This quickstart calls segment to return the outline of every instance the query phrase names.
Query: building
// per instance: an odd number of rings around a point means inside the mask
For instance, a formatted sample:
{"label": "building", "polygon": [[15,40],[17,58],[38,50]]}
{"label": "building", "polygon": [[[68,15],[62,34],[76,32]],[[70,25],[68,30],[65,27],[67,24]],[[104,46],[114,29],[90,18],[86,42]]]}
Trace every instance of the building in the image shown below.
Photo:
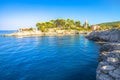
{"label": "building", "polygon": [[85,23],[83,25],[84,28],[87,28],[88,27],[88,23],[87,19],[85,19]]}
{"label": "building", "polygon": [[92,25],[91,28],[92,31],[100,29],[100,26],[96,25]]}

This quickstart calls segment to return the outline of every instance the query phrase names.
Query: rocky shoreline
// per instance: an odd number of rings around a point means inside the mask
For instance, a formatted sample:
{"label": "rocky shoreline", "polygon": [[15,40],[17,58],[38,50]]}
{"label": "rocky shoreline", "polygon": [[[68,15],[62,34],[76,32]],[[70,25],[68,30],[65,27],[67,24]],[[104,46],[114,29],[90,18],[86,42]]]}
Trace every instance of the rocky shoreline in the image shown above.
{"label": "rocky shoreline", "polygon": [[89,39],[97,41],[103,41],[107,43],[103,43],[100,50],[101,52],[100,56],[99,57],[99,62],[96,72],[96,80],[120,80],[120,30],[108,30],[104,31],[98,31],[90,33],[87,37]]}
{"label": "rocky shoreline", "polygon": [[92,32],[86,37],[92,40],[98,41],[102,41],[113,42],[120,42],[120,30],[116,29],[111,30],[99,31],[97,31]]}

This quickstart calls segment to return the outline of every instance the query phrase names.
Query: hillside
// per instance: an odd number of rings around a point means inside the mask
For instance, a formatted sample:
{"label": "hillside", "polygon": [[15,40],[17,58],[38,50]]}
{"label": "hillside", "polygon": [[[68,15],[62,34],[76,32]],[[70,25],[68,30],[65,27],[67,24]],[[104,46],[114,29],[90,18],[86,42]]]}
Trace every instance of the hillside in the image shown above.
{"label": "hillside", "polygon": [[111,29],[115,28],[120,29],[120,21],[114,21],[116,22],[111,22],[101,23],[97,25],[101,26],[102,31],[104,29]]}

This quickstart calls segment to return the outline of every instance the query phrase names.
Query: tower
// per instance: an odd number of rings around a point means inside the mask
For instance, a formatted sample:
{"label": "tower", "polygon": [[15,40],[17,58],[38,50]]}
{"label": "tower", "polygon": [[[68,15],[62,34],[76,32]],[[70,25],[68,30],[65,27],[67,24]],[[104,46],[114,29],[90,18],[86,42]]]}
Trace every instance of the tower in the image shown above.
{"label": "tower", "polygon": [[87,28],[88,26],[88,22],[86,18],[85,21],[85,22],[83,26],[85,27],[83,28]]}

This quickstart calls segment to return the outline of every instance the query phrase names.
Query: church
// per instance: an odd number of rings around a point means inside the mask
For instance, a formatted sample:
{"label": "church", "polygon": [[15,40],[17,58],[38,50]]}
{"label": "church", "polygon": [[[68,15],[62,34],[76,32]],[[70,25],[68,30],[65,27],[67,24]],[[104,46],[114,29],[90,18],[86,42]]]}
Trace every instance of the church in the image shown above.
{"label": "church", "polygon": [[[92,30],[92,31],[100,29],[100,26],[98,25],[92,25],[91,27],[90,25],[90,30]],[[89,25],[87,19],[85,19],[85,21],[83,25],[84,28],[88,28]]]}
{"label": "church", "polygon": [[88,23],[87,19],[85,19],[85,23],[83,25],[84,28],[87,28],[89,26]]}

